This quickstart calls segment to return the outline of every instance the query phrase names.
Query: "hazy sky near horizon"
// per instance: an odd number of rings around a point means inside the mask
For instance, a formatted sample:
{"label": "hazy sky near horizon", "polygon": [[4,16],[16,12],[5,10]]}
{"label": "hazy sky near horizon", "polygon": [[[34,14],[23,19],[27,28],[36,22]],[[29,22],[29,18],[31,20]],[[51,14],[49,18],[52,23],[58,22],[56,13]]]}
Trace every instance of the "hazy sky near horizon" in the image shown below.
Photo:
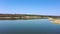
{"label": "hazy sky near horizon", "polygon": [[59,15],[60,17],[60,0],[0,0],[0,13],[9,13],[7,14],[11,13],[15,14],[13,13],[20,14],[34,14],[47,15]]}

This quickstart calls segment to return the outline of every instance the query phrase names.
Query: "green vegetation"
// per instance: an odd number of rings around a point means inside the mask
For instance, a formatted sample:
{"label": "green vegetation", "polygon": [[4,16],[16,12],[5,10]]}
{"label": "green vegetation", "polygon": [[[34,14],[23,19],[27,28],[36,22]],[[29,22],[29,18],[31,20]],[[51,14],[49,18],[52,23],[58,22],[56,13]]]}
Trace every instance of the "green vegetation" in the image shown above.
{"label": "green vegetation", "polygon": [[48,19],[46,18],[50,17],[54,19],[60,19],[60,16],[51,16],[39,15],[33,15],[21,14],[0,14],[0,20],[5,20],[6,19],[10,20],[11,18],[11,20],[20,19],[25,19],[23,20],[32,19]]}

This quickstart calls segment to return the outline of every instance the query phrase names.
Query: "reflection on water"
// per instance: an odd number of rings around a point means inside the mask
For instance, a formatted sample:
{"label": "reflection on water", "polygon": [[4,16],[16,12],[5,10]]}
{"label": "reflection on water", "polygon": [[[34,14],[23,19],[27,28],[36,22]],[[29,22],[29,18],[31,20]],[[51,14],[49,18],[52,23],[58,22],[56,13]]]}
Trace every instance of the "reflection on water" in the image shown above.
{"label": "reflection on water", "polygon": [[48,19],[46,18],[0,18],[0,20],[27,20],[38,19]]}
{"label": "reflection on water", "polygon": [[58,24],[54,24],[49,21],[51,20],[45,19],[36,19],[34,20],[0,20],[0,34],[56,34],[60,33],[60,25]]}

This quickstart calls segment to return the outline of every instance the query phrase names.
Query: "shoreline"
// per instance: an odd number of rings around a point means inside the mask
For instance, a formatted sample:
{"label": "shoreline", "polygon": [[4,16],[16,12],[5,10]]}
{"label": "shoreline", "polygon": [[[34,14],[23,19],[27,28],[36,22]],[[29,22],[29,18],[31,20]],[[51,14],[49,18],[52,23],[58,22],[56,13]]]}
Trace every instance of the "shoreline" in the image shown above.
{"label": "shoreline", "polygon": [[48,19],[52,21],[51,22],[56,24],[60,24],[60,17],[59,19],[57,18],[50,18]]}

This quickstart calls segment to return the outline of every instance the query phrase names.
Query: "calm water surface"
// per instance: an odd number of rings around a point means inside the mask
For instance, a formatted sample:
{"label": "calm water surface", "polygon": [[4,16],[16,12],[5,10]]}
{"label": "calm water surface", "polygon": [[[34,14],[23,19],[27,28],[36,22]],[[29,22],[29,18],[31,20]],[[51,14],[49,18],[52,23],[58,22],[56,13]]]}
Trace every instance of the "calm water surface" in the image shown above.
{"label": "calm water surface", "polygon": [[56,34],[60,33],[60,24],[55,24],[50,21],[51,20],[45,19],[37,19],[33,20],[0,20],[0,34]]}

